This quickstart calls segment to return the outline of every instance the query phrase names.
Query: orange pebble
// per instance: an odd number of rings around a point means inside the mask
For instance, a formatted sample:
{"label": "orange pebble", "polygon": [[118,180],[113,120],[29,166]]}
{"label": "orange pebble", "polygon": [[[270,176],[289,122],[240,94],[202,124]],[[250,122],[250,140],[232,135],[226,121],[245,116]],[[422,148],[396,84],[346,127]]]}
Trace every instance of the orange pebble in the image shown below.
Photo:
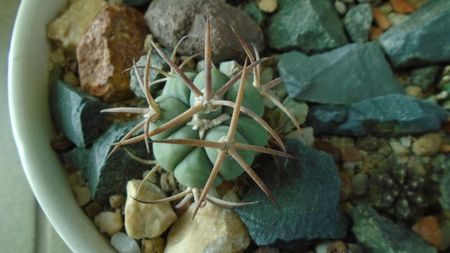
{"label": "orange pebble", "polygon": [[439,226],[439,222],[437,217],[433,216],[428,216],[420,219],[413,225],[412,230],[422,237],[423,239],[432,245],[439,248],[440,245],[441,247],[442,241],[442,232]]}
{"label": "orange pebble", "polygon": [[378,39],[378,37],[379,37],[383,34],[383,30],[381,28],[377,27],[372,27],[369,32],[369,39],[372,41]]}
{"label": "orange pebble", "polygon": [[415,11],[416,9],[416,8],[405,0],[390,0],[390,2],[392,6],[394,11],[398,13],[405,14],[411,13]]}
{"label": "orange pebble", "polygon": [[373,8],[373,17],[377,25],[383,30],[385,30],[391,26],[391,23],[389,19],[381,12],[379,8]]}

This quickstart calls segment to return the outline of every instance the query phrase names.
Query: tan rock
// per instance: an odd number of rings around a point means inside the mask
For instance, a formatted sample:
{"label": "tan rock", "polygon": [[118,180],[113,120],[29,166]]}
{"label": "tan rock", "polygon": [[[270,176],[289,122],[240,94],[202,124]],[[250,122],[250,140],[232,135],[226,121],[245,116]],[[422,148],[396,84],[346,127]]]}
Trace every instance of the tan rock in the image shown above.
{"label": "tan rock", "polygon": [[164,252],[164,248],[165,240],[160,237],[156,237],[158,238],[144,239],[141,242],[141,249],[142,253],[162,253]]}
{"label": "tan rock", "polygon": [[219,207],[213,204],[208,203],[205,207],[201,208],[193,220],[192,217],[194,209],[194,204],[188,210],[172,227],[168,236],[165,253],[194,252],[222,253],[241,252],[247,248],[250,243],[250,238],[245,226],[241,221],[238,215],[232,210]]}
{"label": "tan rock", "polygon": [[141,180],[130,180],[127,185],[127,199],[125,205],[125,228],[129,236],[135,239],[159,237],[177,218],[176,214],[174,212],[170,203],[150,204],[140,203],[129,196],[132,196],[143,201],[147,201],[159,199],[166,197],[160,188],[156,185],[149,182],[148,181],[142,184],[138,194],[137,191]]}
{"label": "tan rock", "polygon": [[74,52],[81,39],[100,10],[107,5],[105,1],[101,0],[79,0],[71,3],[71,4],[59,17],[49,24],[47,34],[49,38],[61,43],[63,47]]}
{"label": "tan rock", "polygon": [[274,12],[277,8],[278,5],[277,0],[260,0],[258,3],[258,7],[261,11],[265,12],[270,13]]}
{"label": "tan rock", "polygon": [[133,59],[138,59],[143,52],[145,36],[148,32],[144,19],[143,14],[132,8],[125,6],[107,6],[100,11],[82,39],[77,48],[77,58],[78,62],[81,87],[92,95],[111,101],[130,97],[132,93],[129,88],[129,73],[123,71],[132,65]]}
{"label": "tan rock", "polygon": [[94,221],[95,225],[99,228],[100,231],[107,234],[111,236],[112,235],[118,232],[122,229],[123,225],[122,215],[121,214],[120,209],[116,209],[116,211],[114,212],[106,211],[102,212],[96,216],[95,215]]}
{"label": "tan rock", "polygon": [[439,150],[442,144],[442,137],[441,133],[428,133],[421,136],[415,140],[412,146],[412,151],[417,155],[433,155],[440,151]]}

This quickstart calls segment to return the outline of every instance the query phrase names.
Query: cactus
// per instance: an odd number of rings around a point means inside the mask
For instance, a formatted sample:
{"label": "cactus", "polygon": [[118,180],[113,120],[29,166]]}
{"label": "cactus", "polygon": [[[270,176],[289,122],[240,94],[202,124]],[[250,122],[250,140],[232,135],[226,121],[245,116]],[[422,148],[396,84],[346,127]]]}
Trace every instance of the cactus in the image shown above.
{"label": "cactus", "polygon": [[[159,46],[152,41],[149,56],[154,48],[168,64],[171,70],[161,95],[154,99],[148,88],[151,65],[151,57],[147,57],[144,78],[136,71],[139,83],[144,91],[148,108],[113,108],[104,110],[104,112],[122,112],[140,114],[144,119],[137,125],[117,143],[111,152],[115,152],[120,147],[145,140],[148,152],[151,141],[154,156],[159,167],[167,171],[173,172],[177,181],[188,188],[184,191],[171,197],[144,203],[157,203],[184,198],[180,203],[185,203],[193,196],[196,204],[195,214],[205,200],[228,207],[247,205],[252,203],[236,203],[224,201],[207,194],[212,187],[217,185],[223,180],[234,180],[245,171],[251,177],[271,200],[276,203],[272,193],[251,167],[256,154],[261,153],[290,158],[280,137],[261,117],[264,112],[263,98],[267,98],[281,108],[300,131],[298,124],[288,110],[278,101],[267,93],[267,90],[281,83],[281,79],[275,79],[264,85],[260,85],[260,64],[266,59],[260,59],[256,48],[253,55],[248,45],[237,35],[248,56],[242,70],[230,78],[212,66],[211,55],[211,31],[210,22],[208,17],[205,32],[205,70],[197,74],[183,71],[174,62],[175,53],[169,58]],[[268,140],[269,134],[280,147],[281,151],[265,147]],[[246,76],[249,71],[253,71],[253,76]],[[144,133],[136,135],[142,128]],[[246,85],[252,81],[252,85]]]}

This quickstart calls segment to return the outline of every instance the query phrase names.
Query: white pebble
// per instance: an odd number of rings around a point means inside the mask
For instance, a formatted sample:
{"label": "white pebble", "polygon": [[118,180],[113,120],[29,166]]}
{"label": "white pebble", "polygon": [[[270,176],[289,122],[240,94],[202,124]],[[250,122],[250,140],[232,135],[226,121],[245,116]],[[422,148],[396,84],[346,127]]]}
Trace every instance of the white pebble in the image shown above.
{"label": "white pebble", "polygon": [[94,222],[101,232],[106,233],[110,235],[114,234],[118,232],[122,229],[123,225],[123,223],[122,216],[119,208],[115,212],[105,211],[99,214],[94,218]]}
{"label": "white pebble", "polygon": [[111,243],[116,250],[120,253],[141,253],[141,251],[136,241],[124,233],[119,232],[113,235],[111,239]]}
{"label": "white pebble", "polygon": [[345,4],[346,3],[344,3],[340,1],[335,1],[334,5],[336,10],[337,10],[338,13],[342,15],[346,13],[347,12],[347,8]]}
{"label": "white pebble", "polygon": [[260,0],[258,4],[258,8],[262,11],[264,12],[271,13],[275,11],[278,5],[277,0]]}

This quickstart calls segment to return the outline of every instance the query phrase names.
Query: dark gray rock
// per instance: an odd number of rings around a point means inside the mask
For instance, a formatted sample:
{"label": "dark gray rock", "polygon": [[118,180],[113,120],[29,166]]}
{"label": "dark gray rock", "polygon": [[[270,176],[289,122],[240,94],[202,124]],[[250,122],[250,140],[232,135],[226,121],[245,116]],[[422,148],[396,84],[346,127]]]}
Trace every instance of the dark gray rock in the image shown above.
{"label": "dark gray rock", "polygon": [[395,94],[368,99],[351,105],[319,105],[311,107],[308,116],[307,123],[314,128],[315,133],[320,134],[334,134],[339,135],[362,136],[371,134],[382,136],[396,136],[412,134],[418,134],[437,130],[441,128],[441,123],[445,122],[449,114],[441,107],[431,102],[403,95]]}
{"label": "dark gray rock", "polygon": [[191,55],[199,52],[203,52],[204,44],[204,30],[207,16],[211,16],[212,40],[212,46],[213,61],[218,62],[230,59],[242,58],[244,54],[243,50],[231,29],[230,25],[234,27],[237,33],[249,42],[254,43],[259,50],[264,49],[264,40],[261,28],[242,10],[227,4],[221,0],[153,0],[144,16],[153,36],[163,45],[168,48],[173,48],[178,41],[185,35],[190,35],[181,45],[179,52],[185,55]]}
{"label": "dark gray rock", "polygon": [[[117,151],[109,157],[108,156],[113,147],[112,144],[118,141],[132,128],[139,122],[136,121],[121,123],[115,123],[100,137],[96,141],[90,148],[76,148],[67,153],[63,154],[64,161],[74,168],[80,169],[87,180],[90,188],[93,199],[102,203],[107,203],[110,195],[115,194],[125,194],[126,184],[128,180],[135,178],[141,178],[144,171],[149,166],[135,160],[122,148]],[[145,158],[147,155],[144,142],[126,146],[126,148],[136,156]]]}
{"label": "dark gray rock", "polygon": [[434,0],[429,2],[417,11],[400,24],[393,27],[383,34],[379,40],[394,66],[398,67],[413,66],[418,66],[426,64],[430,64],[450,61],[450,25],[450,1],[446,0]]}
{"label": "dark gray rock", "polygon": [[[130,88],[136,96],[141,98],[145,98],[145,94],[141,87],[137,77],[134,68],[130,72]],[[158,53],[154,50],[151,56],[151,66],[157,69],[168,70],[168,64],[160,57]],[[147,61],[148,54],[144,54],[146,55],[141,56],[139,60],[136,63],[138,70],[143,81],[144,81],[145,66]],[[153,69],[151,68],[148,82],[149,83],[158,79],[159,78],[163,78],[163,76]],[[162,85],[154,85],[149,88],[152,92],[156,89],[154,88]],[[166,51],[166,53],[170,53]]]}
{"label": "dark gray rock", "polygon": [[289,140],[287,144],[289,153],[299,158],[295,160],[289,160],[286,167],[278,169],[272,162],[268,162],[256,171],[272,191],[281,208],[277,208],[255,184],[243,199],[244,202],[251,201],[259,201],[256,205],[235,209],[248,228],[251,236],[257,245],[281,244],[288,245],[302,244],[315,239],[331,239],[345,237],[347,230],[347,221],[339,209],[340,181],[333,158],[327,154],[310,148],[297,141]]}
{"label": "dark gray rock", "polygon": [[372,253],[437,253],[437,249],[428,244],[416,234],[408,229],[394,223],[390,220],[384,217],[379,215],[376,211],[369,207],[362,205],[354,208],[352,212],[353,224],[354,224],[352,229],[359,243],[363,245]]}
{"label": "dark gray rock", "polygon": [[426,67],[418,68],[413,70],[411,73],[410,81],[410,85],[413,85],[421,87],[423,91],[427,91],[431,84],[436,81],[437,74],[438,74],[440,70],[440,66],[428,66]]}
{"label": "dark gray rock", "polygon": [[309,57],[306,55],[296,51],[291,52],[281,55],[278,65],[278,69],[290,96],[300,100],[312,102],[336,104],[348,104],[360,101],[364,99],[394,93],[401,93],[402,89],[401,85],[395,78],[385,58],[381,48],[375,43],[367,43],[363,44],[351,44],[326,53],[316,55]]}
{"label": "dark gray rock", "polygon": [[295,0],[278,0],[278,11],[270,18],[268,27],[266,31],[269,46],[276,49],[298,48],[304,51],[313,52],[319,52],[335,48],[343,45],[347,43],[347,39],[345,35],[344,29],[342,24],[335,9],[329,0],[305,0],[301,1]]}
{"label": "dark gray rock", "polygon": [[360,43],[368,41],[369,30],[370,30],[373,18],[372,13],[372,9],[370,4],[361,4],[357,5],[349,10],[345,16],[344,21],[345,27],[350,37],[353,42],[360,42]]}
{"label": "dark gray rock", "polygon": [[51,87],[50,102],[51,112],[53,120],[58,131],[61,132],[78,147],[83,147],[88,145],[102,133],[107,128],[110,123],[100,111],[108,107],[108,105],[101,101],[101,100],[86,93],[77,88],[67,84],[59,80],[57,80]]}
{"label": "dark gray rock", "polygon": [[440,201],[443,208],[450,211],[450,169],[447,170],[447,171],[441,179],[440,178],[439,188],[441,196],[440,197]]}

